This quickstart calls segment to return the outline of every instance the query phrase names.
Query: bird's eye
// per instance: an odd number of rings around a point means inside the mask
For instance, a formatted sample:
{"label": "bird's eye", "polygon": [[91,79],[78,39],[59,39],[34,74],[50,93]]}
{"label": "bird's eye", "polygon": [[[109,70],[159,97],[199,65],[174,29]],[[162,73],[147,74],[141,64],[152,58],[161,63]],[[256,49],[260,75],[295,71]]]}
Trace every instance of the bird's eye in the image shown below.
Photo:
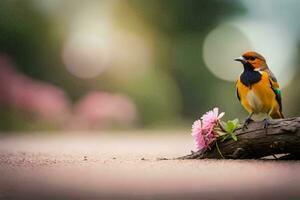
{"label": "bird's eye", "polygon": [[250,61],[254,61],[256,58],[257,57],[251,56],[248,58]]}

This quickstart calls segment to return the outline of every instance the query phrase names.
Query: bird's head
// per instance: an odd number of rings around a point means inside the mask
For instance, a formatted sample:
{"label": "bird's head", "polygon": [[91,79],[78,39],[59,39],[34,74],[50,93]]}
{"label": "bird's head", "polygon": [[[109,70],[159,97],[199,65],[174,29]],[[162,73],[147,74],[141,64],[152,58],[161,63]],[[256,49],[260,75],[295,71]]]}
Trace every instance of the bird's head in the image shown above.
{"label": "bird's head", "polygon": [[246,51],[243,55],[238,58],[237,58],[233,60],[241,62],[244,66],[244,68],[248,68],[253,70],[258,69],[267,68],[267,66],[266,61],[264,57],[258,53],[251,51],[247,52]]}

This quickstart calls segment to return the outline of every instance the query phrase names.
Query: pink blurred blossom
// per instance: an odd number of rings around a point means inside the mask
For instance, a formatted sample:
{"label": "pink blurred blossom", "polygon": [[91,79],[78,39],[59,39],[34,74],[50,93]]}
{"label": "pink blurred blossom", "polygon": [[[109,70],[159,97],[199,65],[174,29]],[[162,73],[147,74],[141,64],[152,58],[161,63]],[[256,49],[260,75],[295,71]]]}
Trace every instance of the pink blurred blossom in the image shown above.
{"label": "pink blurred blossom", "polygon": [[61,89],[48,83],[43,82],[32,79],[26,75],[22,74],[14,69],[14,65],[8,57],[4,55],[0,55],[0,104],[14,108],[24,111],[41,118],[51,120],[55,120],[60,119],[67,114],[70,113],[70,104],[69,100]]}
{"label": "pink blurred blossom", "polygon": [[106,93],[106,92],[93,91],[89,93],[76,103],[74,107],[73,117],[69,124],[69,127],[81,129],[95,129],[104,128],[113,125],[123,125],[129,126],[134,124],[137,118],[137,113],[135,105],[129,98],[123,95]]}
{"label": "pink blurred blossom", "polygon": [[80,100],[73,106],[73,112],[71,112],[71,104],[64,91],[53,85],[32,79],[14,69],[14,65],[8,57],[4,55],[0,55],[0,106],[7,106],[30,114],[37,117],[37,119],[45,119],[53,121],[66,122],[65,128],[94,129],[104,128],[113,124],[124,125],[129,126],[134,124],[137,118],[137,113],[135,105],[131,100],[131,99],[123,95],[106,93],[104,92],[90,92]]}
{"label": "pink blurred blossom", "polygon": [[197,150],[205,150],[208,148],[210,148],[210,144],[214,142],[218,136],[214,129],[218,124],[219,120],[223,117],[225,113],[224,112],[219,114],[219,109],[217,108],[212,109],[214,110],[209,111],[206,113],[201,117],[202,121],[199,119],[194,122],[192,126],[192,136],[194,137],[196,145]]}

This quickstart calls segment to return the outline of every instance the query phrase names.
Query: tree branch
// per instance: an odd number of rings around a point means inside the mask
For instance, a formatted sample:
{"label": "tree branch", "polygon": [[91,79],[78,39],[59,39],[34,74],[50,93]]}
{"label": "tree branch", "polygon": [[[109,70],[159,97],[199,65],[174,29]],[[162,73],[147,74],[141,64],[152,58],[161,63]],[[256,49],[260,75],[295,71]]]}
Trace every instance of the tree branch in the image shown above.
{"label": "tree branch", "polygon": [[[241,129],[236,130],[235,133],[238,137],[238,141],[228,140],[222,142],[218,142],[219,148],[225,158],[230,159],[256,159],[272,155],[279,154],[288,154],[281,158],[284,159],[300,159],[300,117],[296,117],[296,118],[278,119],[270,121],[270,124],[267,129],[264,129],[264,122],[253,122],[248,125],[248,129],[243,130]],[[215,146],[210,150],[193,152],[189,155],[183,156],[176,159],[198,159],[213,158],[218,159],[222,157]]]}

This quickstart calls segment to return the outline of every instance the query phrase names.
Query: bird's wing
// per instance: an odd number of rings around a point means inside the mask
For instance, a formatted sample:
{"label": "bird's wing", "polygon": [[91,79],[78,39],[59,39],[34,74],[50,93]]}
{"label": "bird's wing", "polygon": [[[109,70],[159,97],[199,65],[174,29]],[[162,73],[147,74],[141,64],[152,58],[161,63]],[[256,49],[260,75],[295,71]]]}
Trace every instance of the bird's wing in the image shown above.
{"label": "bird's wing", "polygon": [[268,70],[264,70],[268,73],[269,77],[269,80],[271,87],[274,92],[276,96],[276,99],[280,107],[280,113],[282,110],[282,104],[281,95],[281,91],[279,87],[279,85],[276,78],[272,72],[270,71],[272,70],[266,69]]}
{"label": "bird's wing", "polygon": [[240,97],[237,85],[238,83],[238,81],[236,81],[236,94],[239,101],[241,101],[240,98]]}
{"label": "bird's wing", "polygon": [[[268,73],[270,79],[274,82],[276,82],[277,86],[278,85],[277,80],[275,76],[269,68],[265,69],[264,71]],[[278,86],[278,87],[279,87],[280,86]]]}

